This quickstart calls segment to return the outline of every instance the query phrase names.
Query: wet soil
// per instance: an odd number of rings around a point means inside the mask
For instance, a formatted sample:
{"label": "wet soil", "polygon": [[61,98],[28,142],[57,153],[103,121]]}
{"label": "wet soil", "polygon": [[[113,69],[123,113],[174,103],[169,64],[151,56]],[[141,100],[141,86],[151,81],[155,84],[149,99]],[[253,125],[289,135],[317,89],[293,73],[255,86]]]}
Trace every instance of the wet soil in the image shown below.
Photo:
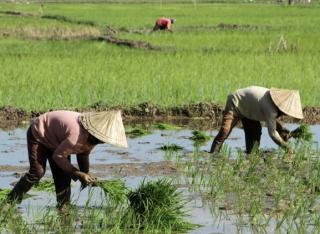
{"label": "wet soil", "polygon": [[[147,162],[139,163],[121,163],[99,164],[91,164],[90,166],[91,174],[97,177],[116,176],[126,177],[135,176],[155,176],[170,175],[177,174],[178,171],[175,165],[172,161],[163,161],[159,162],[155,162],[145,163]],[[12,172],[11,176],[17,176],[21,175],[29,169],[29,166],[0,165],[0,169],[1,173]],[[47,170],[50,171],[50,169],[48,166]]]}
{"label": "wet soil", "polygon": [[16,11],[0,11],[0,13],[8,15],[17,16],[33,16],[31,17],[39,16],[39,15],[31,13],[20,12]]}
{"label": "wet soil", "polygon": [[92,40],[97,41],[103,41],[120,46],[124,46],[132,48],[144,49],[149,50],[160,50],[160,47],[155,46],[145,41],[136,41],[132,40],[122,39],[112,36],[106,35],[108,36],[105,36],[93,37]]}
{"label": "wet soil", "polygon": [[[148,102],[133,106],[122,108],[118,106],[111,106],[101,103],[97,103],[87,107],[73,109],[78,112],[101,111],[116,109],[121,109],[123,114],[124,121],[132,123],[137,122],[164,121],[178,124],[189,125],[189,122],[195,126],[200,126],[204,123],[206,127],[218,126],[222,115],[223,107],[213,103],[208,102],[202,103],[190,104],[174,107],[163,107]],[[30,122],[32,118],[36,117],[47,111],[51,111],[54,109],[50,109],[45,111],[35,111],[27,112],[21,108],[17,108],[10,106],[0,107],[0,128],[7,130],[18,127]],[[304,107],[303,112],[305,117],[302,122],[308,124],[320,124],[320,107]],[[282,121],[289,123],[298,122],[286,116]]]}

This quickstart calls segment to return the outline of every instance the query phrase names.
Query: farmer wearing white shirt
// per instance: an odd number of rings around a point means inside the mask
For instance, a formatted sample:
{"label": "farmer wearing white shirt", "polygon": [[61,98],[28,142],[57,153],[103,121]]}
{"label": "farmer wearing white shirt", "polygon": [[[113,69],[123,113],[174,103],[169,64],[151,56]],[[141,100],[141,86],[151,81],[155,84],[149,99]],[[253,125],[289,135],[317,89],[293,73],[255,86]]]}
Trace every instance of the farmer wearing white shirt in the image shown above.
{"label": "farmer wearing white shirt", "polygon": [[298,119],[303,119],[303,115],[301,105],[299,92],[296,90],[289,90],[272,88],[268,89],[263,87],[251,86],[246,88],[240,89],[228,96],[223,116],[222,125],[220,130],[213,142],[211,148],[210,153],[215,153],[219,152],[223,143],[239,120],[243,121],[242,122],[245,134],[246,149],[246,153],[251,153],[254,145],[255,144],[259,145],[262,132],[261,131],[261,125],[260,121],[266,122],[269,135],[276,144],[285,149],[291,152],[291,150],[287,142],[290,136],[290,131],[284,128],[277,119],[282,115],[286,115]]}

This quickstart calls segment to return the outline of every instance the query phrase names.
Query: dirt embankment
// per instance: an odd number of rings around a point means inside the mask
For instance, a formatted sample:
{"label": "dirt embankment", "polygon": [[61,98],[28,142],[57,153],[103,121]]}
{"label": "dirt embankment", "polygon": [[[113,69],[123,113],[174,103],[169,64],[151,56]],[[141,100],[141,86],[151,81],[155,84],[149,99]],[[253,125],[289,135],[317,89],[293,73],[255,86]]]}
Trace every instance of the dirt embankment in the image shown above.
{"label": "dirt embankment", "polygon": [[[72,19],[62,15],[43,15],[39,13],[29,13],[14,11],[0,11],[0,14],[2,14],[19,17],[35,17],[41,19],[55,20],[58,21],[82,26],[82,28],[67,28],[51,27],[50,29],[33,27],[28,27],[8,28],[0,29],[0,37],[6,37],[10,36],[22,38],[27,39],[39,40],[43,39],[48,40],[81,40],[102,41],[113,44],[119,46],[123,46],[131,48],[149,50],[158,50],[162,49],[158,46],[155,46],[145,41],[122,39],[117,36],[118,32],[124,29],[116,29],[110,26],[104,26],[105,30],[100,30],[100,26],[93,21],[85,20],[80,20]],[[140,32],[138,33],[147,33],[143,30],[136,30],[132,33]]]}
{"label": "dirt embankment", "polygon": [[[210,126],[217,126],[221,119],[223,107],[212,103],[207,102],[205,103],[190,104],[176,107],[166,107],[166,108],[155,105],[151,103],[142,103],[135,106],[120,108],[122,107],[111,107],[98,103],[89,107],[72,109],[79,112],[100,111],[115,109],[122,109],[124,120],[126,122],[141,122],[147,120],[159,120],[168,121],[181,124],[189,124],[190,121],[199,121],[204,120],[209,123]],[[11,129],[24,124],[29,123],[31,119],[38,116],[45,111],[34,111],[28,112],[20,108],[15,108],[10,106],[0,107],[0,128],[5,129]],[[305,107],[303,110],[305,118],[302,122],[309,124],[320,124],[320,107]],[[283,122],[294,122],[293,118],[283,118]],[[53,111],[51,109],[46,111]]]}

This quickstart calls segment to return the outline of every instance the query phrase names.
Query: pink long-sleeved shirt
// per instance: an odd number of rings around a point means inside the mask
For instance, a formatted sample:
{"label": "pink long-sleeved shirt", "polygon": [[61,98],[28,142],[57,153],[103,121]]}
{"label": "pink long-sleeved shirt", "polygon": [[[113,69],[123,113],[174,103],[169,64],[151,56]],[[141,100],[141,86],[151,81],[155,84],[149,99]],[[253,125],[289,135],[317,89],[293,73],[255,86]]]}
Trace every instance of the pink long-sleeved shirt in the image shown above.
{"label": "pink long-sleeved shirt", "polygon": [[59,111],[54,111],[45,113],[34,119],[31,128],[34,138],[39,142],[53,151],[52,159],[58,164],[58,166],[68,173],[72,173],[73,167],[66,158],[71,154],[80,154],[89,155],[89,154],[93,147],[87,141],[89,134],[80,124],[78,120],[80,113],[71,111],[66,111],[63,110]]}

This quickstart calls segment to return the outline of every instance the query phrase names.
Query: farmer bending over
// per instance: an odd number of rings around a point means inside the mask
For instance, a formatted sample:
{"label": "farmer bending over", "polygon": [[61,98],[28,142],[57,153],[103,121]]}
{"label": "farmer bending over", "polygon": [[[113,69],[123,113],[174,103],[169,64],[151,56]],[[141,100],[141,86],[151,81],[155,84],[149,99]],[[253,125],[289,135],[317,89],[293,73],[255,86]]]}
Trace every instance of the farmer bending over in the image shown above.
{"label": "farmer bending over", "polygon": [[[70,188],[71,179],[81,181],[83,187],[95,181],[95,178],[88,174],[89,170],[89,155],[91,151],[97,144],[108,143],[120,146],[127,147],[127,143],[121,116],[120,111],[114,111],[94,113],[86,113],[82,114],[70,111],[52,111],[44,114],[34,119],[27,132],[27,140],[30,169],[19,181],[8,195],[8,202],[16,201],[21,202],[25,193],[44,176],[46,168],[46,162],[49,161],[55,185],[57,200],[57,207],[61,208],[65,204],[70,202],[71,189]],[[70,154],[76,154],[79,168],[74,167],[70,162]]]}
{"label": "farmer bending over", "polygon": [[153,29],[153,31],[162,30],[164,30],[172,32],[171,25],[175,23],[176,19],[171,18],[170,20],[170,18],[166,18],[162,17],[157,20]]}
{"label": "farmer bending over", "polygon": [[261,135],[262,134],[260,121],[266,122],[269,134],[273,141],[277,144],[290,152],[292,152],[287,142],[290,137],[290,131],[284,128],[277,119],[282,115],[286,115],[298,119],[303,119],[303,115],[301,105],[299,92],[295,90],[289,90],[272,88],[268,89],[263,87],[251,86],[246,88],[240,89],[228,96],[223,116],[222,125],[219,132],[213,141],[210,152],[215,153],[219,152],[223,143],[239,120],[241,120],[245,134],[246,153],[250,154],[255,143],[259,146]]}

